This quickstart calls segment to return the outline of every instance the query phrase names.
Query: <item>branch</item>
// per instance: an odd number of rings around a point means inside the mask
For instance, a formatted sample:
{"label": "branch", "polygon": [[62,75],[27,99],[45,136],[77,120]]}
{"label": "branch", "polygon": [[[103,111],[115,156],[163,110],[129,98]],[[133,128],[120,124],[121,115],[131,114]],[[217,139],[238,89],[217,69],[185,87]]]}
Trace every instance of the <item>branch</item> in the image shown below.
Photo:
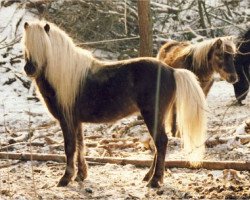
{"label": "branch", "polygon": [[241,30],[245,31],[245,29],[240,27],[241,26],[238,26],[232,22],[228,20],[222,18],[214,14],[212,14],[211,12],[207,14],[215,18],[216,19],[220,20],[226,23],[230,24],[234,26],[236,26]]}
{"label": "branch", "polygon": [[229,142],[231,140],[238,141],[243,145],[244,145],[250,142],[250,136],[246,135],[247,136],[242,136],[238,135],[238,136],[226,138],[220,138],[210,139],[205,142],[206,146],[207,147],[211,148],[220,144],[225,144]]}
{"label": "branch", "polygon": [[34,132],[32,129],[31,131],[21,135],[21,136],[15,138],[11,138],[9,141],[9,144],[13,144],[16,143],[27,141],[33,136],[33,132]]}
{"label": "branch", "polygon": [[[205,16],[206,14],[207,21],[210,26],[210,28],[212,27],[212,24],[208,14],[208,11],[207,11],[205,2],[203,0],[202,5],[204,10]],[[212,29],[210,29],[210,31],[212,38],[214,38],[215,37],[214,32]]]}
{"label": "branch", "polygon": [[42,142],[30,142],[32,143],[28,142],[17,142],[19,143],[15,143],[8,145],[6,145],[1,148],[0,147],[0,152],[7,151],[12,151],[14,150],[16,145],[26,145],[31,146],[42,147],[46,144]]}
{"label": "branch", "polygon": [[20,42],[21,40],[21,36],[18,36],[11,41],[5,45],[0,47],[0,49],[3,49],[14,45],[15,44]]}
{"label": "branch", "polygon": [[[190,161],[178,160],[167,160],[169,161],[165,161],[165,167],[168,168],[182,168],[199,169],[204,168],[210,170],[216,170],[233,169],[241,171],[250,170],[250,162],[244,161],[202,161],[200,166],[191,166],[189,162]],[[66,160],[64,155],[52,154],[40,154],[20,153],[16,153],[0,152],[0,159],[5,159],[22,160],[27,161],[31,160],[31,156],[32,156],[32,160],[42,161],[46,161],[65,162],[65,159]],[[120,158],[106,157],[93,157],[85,156],[86,160],[90,162],[103,163],[107,163],[123,165],[130,164],[134,165],[138,167],[147,167],[151,166],[152,162],[152,160],[134,159]]]}
{"label": "branch", "polygon": [[137,146],[139,143],[137,142],[135,143],[121,143],[123,144],[117,143],[111,143],[103,145],[99,145],[96,147],[108,149],[113,148],[117,148],[121,149],[130,148]]}
{"label": "branch", "polygon": [[167,13],[169,14],[173,13],[171,14],[177,14],[181,12],[181,10],[176,8],[177,7],[172,7],[165,4],[153,2],[150,2],[150,4],[153,8],[154,6],[154,11]]}

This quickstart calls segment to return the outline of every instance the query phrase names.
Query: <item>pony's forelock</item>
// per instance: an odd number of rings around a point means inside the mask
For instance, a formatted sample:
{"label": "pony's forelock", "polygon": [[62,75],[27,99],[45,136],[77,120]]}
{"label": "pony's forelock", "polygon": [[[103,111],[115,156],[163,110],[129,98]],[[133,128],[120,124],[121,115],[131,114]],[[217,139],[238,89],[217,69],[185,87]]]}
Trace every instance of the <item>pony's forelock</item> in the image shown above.
{"label": "pony's forelock", "polygon": [[222,39],[223,44],[223,48],[224,52],[226,52],[231,54],[235,54],[237,53],[236,40],[238,39],[233,36],[226,36],[224,37],[220,37],[221,41]]}
{"label": "pony's forelock", "polygon": [[24,47],[25,58],[28,59],[33,62],[33,63],[37,69],[37,71],[41,71],[44,66],[46,65],[48,58],[50,55],[50,45],[48,36],[44,31],[42,25],[41,27],[41,22],[36,22],[38,23],[31,23],[25,30],[24,34],[23,41],[25,48]]}
{"label": "pony's forelock", "polygon": [[27,53],[31,55],[32,59],[33,60],[38,63],[38,66],[42,65],[46,63],[46,67],[44,67],[44,73],[46,78],[50,83],[55,90],[57,96],[58,102],[66,112],[70,112],[74,104],[79,91],[80,86],[83,84],[88,71],[91,66],[94,59],[92,55],[89,51],[82,49],[76,46],[70,37],[63,31],[54,25],[49,23],[50,28],[48,33],[44,30],[44,26],[48,23],[46,22],[36,22],[29,25],[29,26],[25,31],[24,42],[26,49]]}

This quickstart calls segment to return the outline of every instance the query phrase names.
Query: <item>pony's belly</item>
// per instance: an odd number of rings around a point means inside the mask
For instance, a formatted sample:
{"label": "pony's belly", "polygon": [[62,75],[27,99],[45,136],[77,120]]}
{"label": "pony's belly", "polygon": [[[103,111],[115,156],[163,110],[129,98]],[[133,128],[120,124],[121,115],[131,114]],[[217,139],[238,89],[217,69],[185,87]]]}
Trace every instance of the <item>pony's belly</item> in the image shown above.
{"label": "pony's belly", "polygon": [[80,109],[79,117],[82,122],[95,123],[102,123],[113,122],[133,114],[139,111],[136,105],[134,104],[130,104],[126,103],[122,104],[122,105],[116,102],[111,102],[108,106],[107,104],[100,107],[98,106],[91,107],[91,106]]}
{"label": "pony's belly", "polygon": [[116,121],[124,118],[128,116],[132,115],[136,113],[136,110],[135,112],[127,113],[127,115],[124,115],[124,113],[119,114],[115,115],[107,115],[97,116],[99,117],[95,116],[87,117],[85,119],[85,117],[81,119],[81,122],[94,123],[109,123],[116,122]]}

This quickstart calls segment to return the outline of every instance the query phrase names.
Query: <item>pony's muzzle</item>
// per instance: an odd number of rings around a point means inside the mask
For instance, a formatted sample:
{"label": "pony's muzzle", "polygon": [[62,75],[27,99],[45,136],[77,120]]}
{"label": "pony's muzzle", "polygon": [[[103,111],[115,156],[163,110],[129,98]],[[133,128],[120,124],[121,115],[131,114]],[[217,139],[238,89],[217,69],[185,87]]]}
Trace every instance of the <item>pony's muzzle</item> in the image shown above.
{"label": "pony's muzzle", "polygon": [[29,76],[33,76],[36,72],[36,69],[34,65],[29,61],[27,61],[24,67],[24,69],[25,73]]}
{"label": "pony's muzzle", "polygon": [[238,82],[238,78],[237,74],[230,74],[227,79],[228,82],[234,84],[234,83]]}

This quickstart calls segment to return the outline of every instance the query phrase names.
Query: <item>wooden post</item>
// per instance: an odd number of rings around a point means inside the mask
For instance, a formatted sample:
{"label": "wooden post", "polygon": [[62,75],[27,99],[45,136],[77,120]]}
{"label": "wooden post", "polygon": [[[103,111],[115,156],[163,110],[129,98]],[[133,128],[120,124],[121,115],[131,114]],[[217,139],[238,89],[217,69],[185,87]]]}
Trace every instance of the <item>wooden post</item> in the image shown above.
{"label": "wooden post", "polygon": [[151,57],[153,52],[153,48],[152,29],[152,21],[150,9],[150,0],[138,0],[138,20],[139,26],[140,44],[140,49],[139,56],[143,57],[147,56]]}

